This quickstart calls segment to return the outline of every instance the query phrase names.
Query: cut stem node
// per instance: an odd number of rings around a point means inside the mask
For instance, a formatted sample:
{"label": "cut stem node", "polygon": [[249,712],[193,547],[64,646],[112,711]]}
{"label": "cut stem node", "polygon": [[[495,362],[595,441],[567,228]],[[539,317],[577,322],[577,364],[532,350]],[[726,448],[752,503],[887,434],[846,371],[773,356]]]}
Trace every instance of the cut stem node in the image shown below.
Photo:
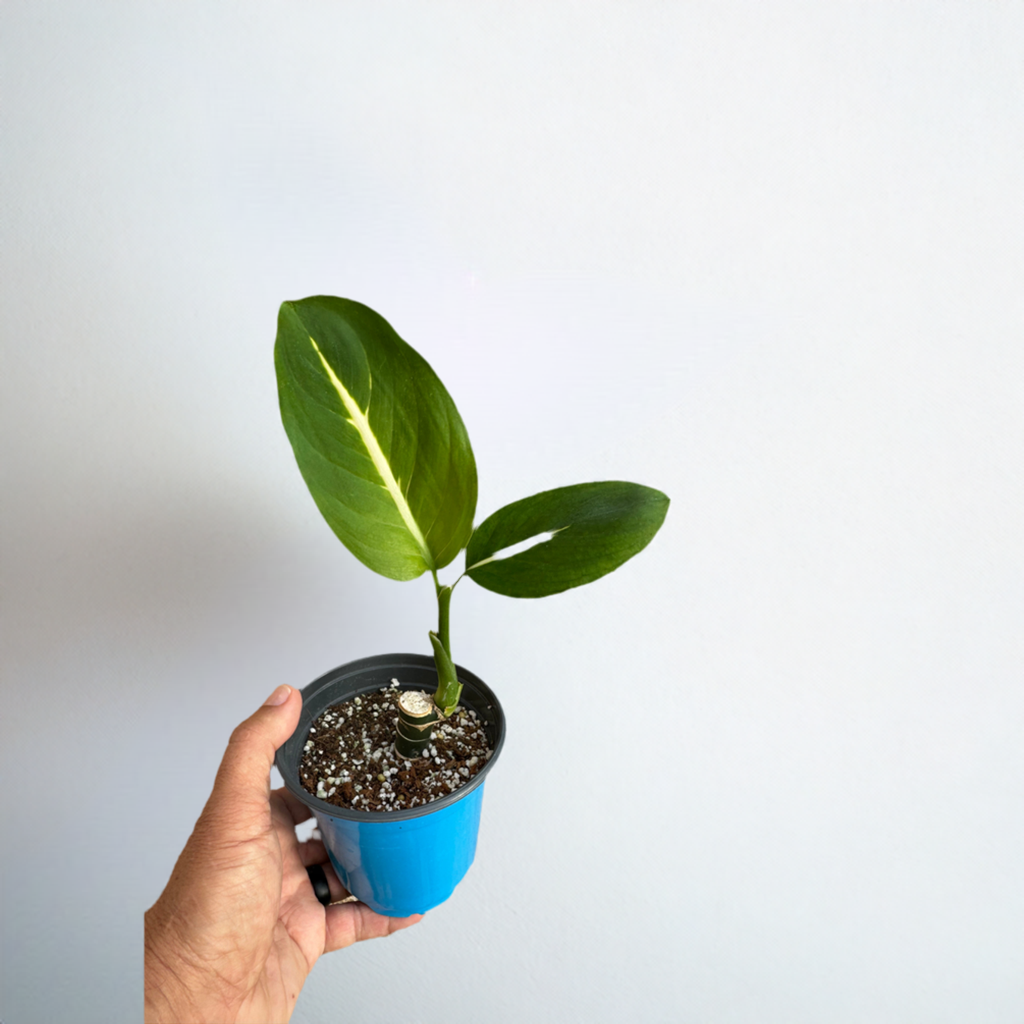
{"label": "cut stem node", "polygon": [[419,756],[429,743],[433,724],[439,720],[440,714],[437,707],[428,695],[420,691],[405,691],[398,698],[397,705],[399,716],[395,743],[396,749],[401,756],[409,758]]}

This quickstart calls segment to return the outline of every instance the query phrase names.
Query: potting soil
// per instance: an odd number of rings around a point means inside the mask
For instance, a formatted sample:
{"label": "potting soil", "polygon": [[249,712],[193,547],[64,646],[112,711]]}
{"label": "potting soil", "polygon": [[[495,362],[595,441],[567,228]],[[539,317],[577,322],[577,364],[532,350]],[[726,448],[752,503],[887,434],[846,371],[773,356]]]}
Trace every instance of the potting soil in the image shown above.
{"label": "potting soil", "polygon": [[299,777],[305,789],[320,799],[340,807],[371,812],[385,812],[407,809],[429,803],[463,786],[482,769],[492,754],[485,731],[474,710],[461,708],[435,726],[423,755],[409,759],[397,754],[394,745],[398,715],[396,703],[400,690],[397,680],[388,687],[329,707],[311,725],[299,767]]}

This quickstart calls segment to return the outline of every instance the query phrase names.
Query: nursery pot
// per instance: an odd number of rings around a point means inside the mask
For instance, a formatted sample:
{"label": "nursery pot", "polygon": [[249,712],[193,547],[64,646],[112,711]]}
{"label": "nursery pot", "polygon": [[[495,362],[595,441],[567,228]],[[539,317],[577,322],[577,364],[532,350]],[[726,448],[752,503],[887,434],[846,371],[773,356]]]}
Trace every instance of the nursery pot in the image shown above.
{"label": "nursery pot", "polygon": [[474,711],[484,725],[493,754],[484,767],[461,788],[422,806],[390,812],[369,812],[337,807],[314,796],[303,787],[299,778],[300,761],[311,724],[328,706],[387,687],[397,678],[401,688],[433,692],[438,684],[433,658],[414,654],[390,654],[361,659],[333,669],[302,689],[303,707],[298,728],[276,754],[276,764],[288,789],[312,810],[336,873],[348,891],[381,915],[400,917],[425,912],[447,900],[474,860],[485,778],[501,751],[505,735],[505,717],[496,696],[481,679],[457,665],[457,676],[463,688],[460,704]]}

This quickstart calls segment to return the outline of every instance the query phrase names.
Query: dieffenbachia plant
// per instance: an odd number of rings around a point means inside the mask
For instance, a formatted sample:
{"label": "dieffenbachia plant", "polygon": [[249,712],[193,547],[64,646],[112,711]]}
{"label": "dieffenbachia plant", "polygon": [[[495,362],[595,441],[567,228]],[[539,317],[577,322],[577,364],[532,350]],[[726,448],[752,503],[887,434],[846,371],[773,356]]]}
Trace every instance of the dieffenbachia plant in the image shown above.
{"label": "dieffenbachia plant", "polygon": [[[439,682],[432,701],[401,708],[399,746],[420,748],[429,734],[429,723],[456,710],[461,692],[451,654],[449,612],[453,588],[465,575],[491,591],[514,597],[543,597],[594,581],[620,566],[649,543],[665,519],[670,500],[660,491],[634,483],[612,481],[585,483],[546,491],[507,505],[473,528],[477,496],[477,469],[467,433],[452,398],[426,361],[377,313],[356,301],[320,296],[281,304],[275,356],[282,419],[301,472],[322,515],[345,546],[370,569],[395,580],[410,580],[431,572],[439,606],[438,629],[429,633]],[[437,574],[465,548],[465,572],[449,585],[441,585]]]}

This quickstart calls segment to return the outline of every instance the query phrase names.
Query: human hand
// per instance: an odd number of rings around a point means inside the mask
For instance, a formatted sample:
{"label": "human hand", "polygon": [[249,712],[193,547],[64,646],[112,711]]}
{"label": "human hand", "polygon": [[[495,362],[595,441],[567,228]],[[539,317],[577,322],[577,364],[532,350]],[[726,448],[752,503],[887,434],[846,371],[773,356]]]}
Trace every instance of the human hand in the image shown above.
{"label": "human hand", "polygon": [[323,864],[333,901],[347,896],[329,863],[322,841],[298,842],[294,826],[312,816],[302,802],[283,789],[270,792],[269,775],[276,749],[286,741],[298,724],[302,702],[298,690],[282,685],[255,714],[234,729],[210,796],[160,898],[145,915],[145,1020],[151,1024],[197,1022],[287,1022],[305,979],[320,955],[365,939],[384,936],[415,923],[421,915],[400,919],[383,917],[356,901],[324,907],[315,896],[306,871],[308,865]]}

